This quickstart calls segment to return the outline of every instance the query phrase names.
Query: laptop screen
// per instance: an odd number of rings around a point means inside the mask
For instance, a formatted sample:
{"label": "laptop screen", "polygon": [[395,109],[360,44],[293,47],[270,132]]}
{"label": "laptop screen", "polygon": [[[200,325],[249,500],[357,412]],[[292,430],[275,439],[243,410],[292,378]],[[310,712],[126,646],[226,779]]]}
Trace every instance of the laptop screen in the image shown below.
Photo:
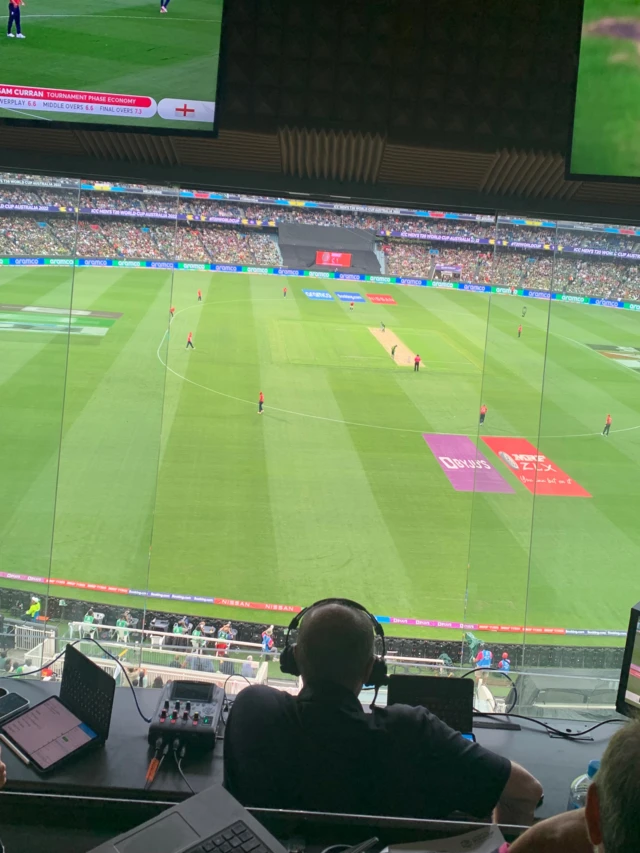
{"label": "laptop screen", "polygon": [[452,728],[462,733],[471,733],[473,725],[473,708],[474,684],[472,680],[460,678],[442,678],[433,676],[393,675],[389,677],[388,698],[388,705],[401,704],[425,707]]}

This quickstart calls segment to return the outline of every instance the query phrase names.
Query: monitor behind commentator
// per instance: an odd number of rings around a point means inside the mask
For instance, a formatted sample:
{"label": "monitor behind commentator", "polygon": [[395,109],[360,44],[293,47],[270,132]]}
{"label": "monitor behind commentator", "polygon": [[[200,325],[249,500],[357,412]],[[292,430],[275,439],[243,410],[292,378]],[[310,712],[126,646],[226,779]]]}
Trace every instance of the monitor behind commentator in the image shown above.
{"label": "monitor behind commentator", "polygon": [[636,719],[640,719],[640,604],[638,602],[631,610],[621,674],[616,705],[616,710],[620,713]]}

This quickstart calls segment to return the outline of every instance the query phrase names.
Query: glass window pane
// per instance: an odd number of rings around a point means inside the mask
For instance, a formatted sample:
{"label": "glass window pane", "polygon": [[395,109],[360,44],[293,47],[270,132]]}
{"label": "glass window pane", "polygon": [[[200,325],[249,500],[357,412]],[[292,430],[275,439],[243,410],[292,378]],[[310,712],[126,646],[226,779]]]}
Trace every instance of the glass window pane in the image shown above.
{"label": "glass window pane", "polygon": [[42,630],[48,616],[47,587],[50,570],[68,349],[74,319],[70,312],[74,282],[73,260],[79,183],[68,179],[2,173],[0,177],[0,258],[0,471],[0,565],[3,571],[2,607],[6,615],[17,620],[28,619],[35,629],[16,628],[14,657],[20,659],[41,648]]}

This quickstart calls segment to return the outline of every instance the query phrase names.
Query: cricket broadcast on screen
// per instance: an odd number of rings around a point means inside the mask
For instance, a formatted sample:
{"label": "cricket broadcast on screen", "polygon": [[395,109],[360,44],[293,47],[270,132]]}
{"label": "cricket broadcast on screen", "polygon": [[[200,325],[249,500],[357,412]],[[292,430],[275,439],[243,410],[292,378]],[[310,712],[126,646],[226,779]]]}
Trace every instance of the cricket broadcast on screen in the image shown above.
{"label": "cricket broadcast on screen", "polygon": [[129,126],[136,128],[204,133],[213,131],[218,68],[223,0],[57,0],[8,0],[6,34],[0,45],[0,117],[25,121],[66,122]]}
{"label": "cricket broadcast on screen", "polygon": [[572,144],[570,159],[570,172],[576,176],[611,178],[640,178],[640,146],[638,132],[638,122],[640,115],[640,2],[636,0],[585,0],[580,50]]}

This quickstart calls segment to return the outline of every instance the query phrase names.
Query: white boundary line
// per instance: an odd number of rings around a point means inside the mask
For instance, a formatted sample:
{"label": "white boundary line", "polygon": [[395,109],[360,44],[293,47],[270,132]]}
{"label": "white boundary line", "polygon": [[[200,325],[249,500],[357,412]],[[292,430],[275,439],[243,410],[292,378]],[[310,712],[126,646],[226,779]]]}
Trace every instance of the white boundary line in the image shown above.
{"label": "white boundary line", "polygon": [[[37,18],[41,19],[56,18],[60,18],[64,19],[71,18],[88,18],[122,20],[161,20],[160,15],[146,16],[129,16],[125,15],[121,16],[109,15],[77,14],[31,14],[23,16],[25,20]],[[179,21],[201,23],[221,23],[221,18],[215,19],[192,19],[179,17],[174,20]]]}
{"label": "white boundary line", "polygon": [[[422,435],[426,430],[420,430],[356,422],[333,418],[269,406],[269,410],[286,414],[343,425],[382,430]],[[177,377],[194,386],[239,403],[247,404],[255,407],[255,401],[237,397],[206,386],[194,381],[179,373],[168,365],[161,357],[160,351],[170,330],[166,329],[158,346],[156,354],[161,364]],[[537,443],[540,439],[582,438],[599,436],[601,431],[590,433],[563,435],[546,435],[532,436]],[[239,299],[207,303],[197,303],[182,309],[175,314],[168,325],[171,325],[177,316],[193,308],[202,307],[206,305],[217,305],[248,301]],[[632,431],[640,430],[640,425],[616,430],[615,434]],[[480,437],[481,432],[477,430],[469,433],[456,433],[456,435],[463,435],[471,438]],[[269,297],[252,301],[273,301]],[[531,436],[521,436],[525,438],[531,438]]]}

